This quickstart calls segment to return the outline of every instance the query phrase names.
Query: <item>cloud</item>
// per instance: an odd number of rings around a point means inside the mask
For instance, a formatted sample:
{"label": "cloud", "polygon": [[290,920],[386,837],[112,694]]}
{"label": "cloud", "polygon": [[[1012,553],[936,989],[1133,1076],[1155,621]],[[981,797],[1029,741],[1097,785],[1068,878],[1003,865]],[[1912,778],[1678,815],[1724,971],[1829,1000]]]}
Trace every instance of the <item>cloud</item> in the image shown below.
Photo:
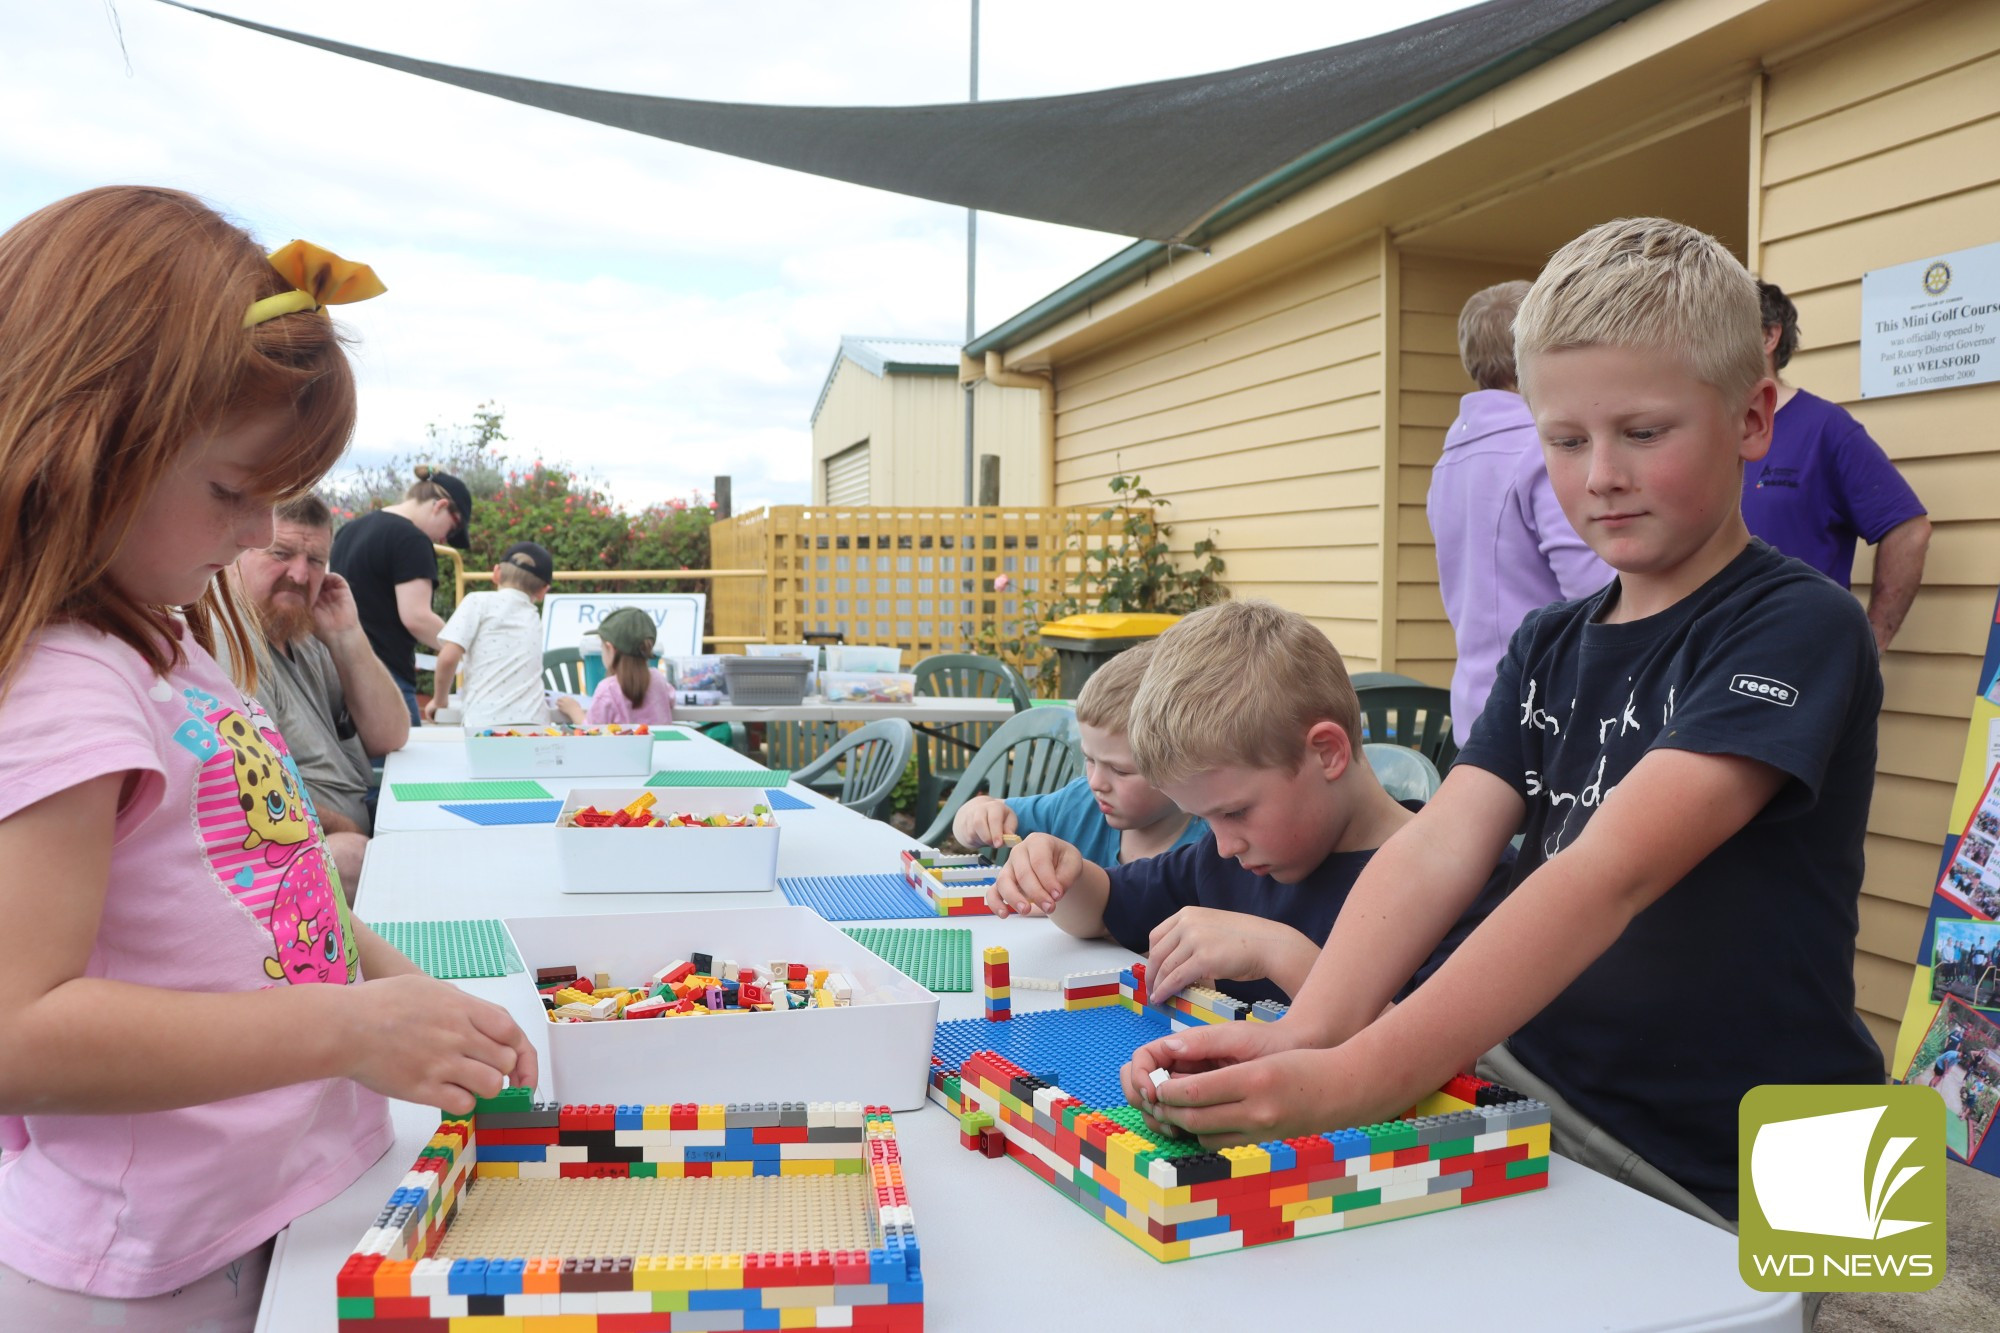
{"label": "cloud", "polygon": [[[627,505],[708,488],[717,473],[732,474],[738,508],[809,495],[810,413],[842,333],[956,338],[964,329],[964,212],[734,159],[537,111],[299,47],[154,3],[45,5],[33,0],[0,1],[0,227],[67,192],[121,180],[179,186],[213,200],[273,244],[302,234],[377,267],[391,291],[341,314],[356,336],[362,400],[354,457],[373,461],[420,447],[426,423],[462,423],[480,401],[499,401],[521,455],[565,459],[606,480]],[[621,0],[559,8],[517,0],[353,0],[335,8],[253,0],[213,0],[227,11],[376,48],[562,82],[699,98],[803,104],[886,104],[962,100],[967,72],[966,7],[931,0],[876,0],[865,6],[769,0],[731,4]],[[1151,0],[1138,22],[1128,5],[986,0],[981,41],[983,97],[1037,96],[1201,72],[1323,46],[1454,8],[1434,1],[1354,8],[1299,0],[1238,0],[1224,15],[1192,0]],[[981,220],[979,328],[994,325],[1129,242],[1124,238],[984,215]]]}

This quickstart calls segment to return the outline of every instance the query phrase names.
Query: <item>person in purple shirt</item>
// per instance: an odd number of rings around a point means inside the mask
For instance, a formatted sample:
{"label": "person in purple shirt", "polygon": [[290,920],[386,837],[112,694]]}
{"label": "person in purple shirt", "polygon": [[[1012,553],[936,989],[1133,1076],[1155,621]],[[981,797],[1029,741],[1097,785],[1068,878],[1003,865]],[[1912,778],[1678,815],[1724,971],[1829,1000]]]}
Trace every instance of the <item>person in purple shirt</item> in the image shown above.
{"label": "person in purple shirt", "polygon": [[1453,739],[1462,746],[1485,705],[1511,638],[1529,612],[1553,602],[1577,599],[1599,591],[1614,573],[1576,534],[1555,500],[1531,412],[1517,390],[1513,334],[1514,315],[1531,284],[1513,280],[1474,293],[1460,314],[1458,332],[1462,363],[1479,390],[1462,397],[1460,412],[1448,431],[1428,489],[1427,512],[1434,538],[1442,599],[1456,638],[1457,660],[1451,684]]}
{"label": "person in purple shirt", "polygon": [[1745,465],[1742,513],[1750,532],[1783,553],[1808,563],[1844,587],[1850,583],[1857,538],[1878,546],[1867,611],[1879,651],[1885,651],[1903,622],[1920,583],[1931,532],[1926,509],[1882,449],[1842,407],[1785,383],[1781,375],[1800,341],[1796,306],[1777,285],[1760,281],[1767,367],[1780,386],[1771,444],[1764,457]]}

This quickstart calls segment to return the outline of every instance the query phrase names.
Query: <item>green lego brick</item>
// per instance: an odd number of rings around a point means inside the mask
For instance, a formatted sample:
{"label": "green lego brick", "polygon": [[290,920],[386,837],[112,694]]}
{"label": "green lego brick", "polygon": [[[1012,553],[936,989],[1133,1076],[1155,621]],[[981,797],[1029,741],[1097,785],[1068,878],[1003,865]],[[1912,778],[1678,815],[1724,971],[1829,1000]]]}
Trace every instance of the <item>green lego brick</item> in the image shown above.
{"label": "green lego brick", "polygon": [[628,1165],[628,1176],[634,1178],[657,1178],[658,1162],[635,1162]]}
{"label": "green lego brick", "polygon": [[1358,1190],[1351,1193],[1332,1196],[1332,1212],[1339,1213],[1358,1208],[1375,1206],[1381,1202],[1381,1192],[1380,1187],[1366,1190]]}
{"label": "green lego brick", "polygon": [[690,1301],[689,1291],[683,1290],[656,1290],[649,1293],[651,1298],[651,1312],[656,1313],[683,1313],[689,1311]]}
{"label": "green lego brick", "polygon": [[355,1319],[364,1320],[373,1320],[375,1316],[375,1302],[373,1297],[337,1297],[337,1318],[343,1320]]}
{"label": "green lego brick", "polygon": [[1474,1140],[1470,1137],[1459,1139],[1430,1144],[1430,1156],[1433,1161],[1468,1155],[1474,1151]]}
{"label": "green lego brick", "polygon": [[867,1163],[860,1159],[856,1158],[841,1159],[837,1158],[834,1162],[834,1174],[862,1174]]}
{"label": "green lego brick", "polygon": [[445,980],[500,977],[523,969],[501,922],[494,919],[446,921],[390,921],[370,924],[375,931],[432,977]]}
{"label": "green lego brick", "polygon": [[1505,1169],[1507,1179],[1516,1179],[1533,1175],[1545,1175],[1548,1170],[1548,1156],[1525,1159],[1507,1163]]}
{"label": "green lego brick", "polygon": [[534,1091],[533,1087],[522,1086],[505,1088],[492,1097],[475,1098],[474,1114],[489,1113],[524,1113],[532,1110]]}
{"label": "green lego brick", "polygon": [[910,927],[864,927],[845,929],[845,933],[921,985],[934,992],[970,992],[973,988],[972,933],[969,929]]}
{"label": "green lego brick", "polygon": [[390,783],[390,790],[398,800],[410,802],[432,802],[474,800],[497,800],[554,799],[553,794],[537,782],[530,780],[484,781],[413,783]]}
{"label": "green lego brick", "polygon": [[724,788],[747,787],[783,787],[790,779],[790,770],[766,770],[761,768],[744,770],[663,770],[652,775],[644,785],[657,788],[684,787],[713,787]]}

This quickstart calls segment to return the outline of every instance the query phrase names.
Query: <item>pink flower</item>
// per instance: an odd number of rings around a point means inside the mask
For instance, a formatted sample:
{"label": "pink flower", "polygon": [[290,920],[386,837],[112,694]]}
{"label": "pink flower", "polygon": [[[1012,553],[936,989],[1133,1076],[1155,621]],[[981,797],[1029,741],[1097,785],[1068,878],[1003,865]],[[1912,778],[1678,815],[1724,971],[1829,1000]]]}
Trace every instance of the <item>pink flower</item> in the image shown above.
{"label": "pink flower", "polygon": [[1005,574],[998,574],[993,581],[993,588],[995,592],[1007,592],[1011,585],[1010,577]]}

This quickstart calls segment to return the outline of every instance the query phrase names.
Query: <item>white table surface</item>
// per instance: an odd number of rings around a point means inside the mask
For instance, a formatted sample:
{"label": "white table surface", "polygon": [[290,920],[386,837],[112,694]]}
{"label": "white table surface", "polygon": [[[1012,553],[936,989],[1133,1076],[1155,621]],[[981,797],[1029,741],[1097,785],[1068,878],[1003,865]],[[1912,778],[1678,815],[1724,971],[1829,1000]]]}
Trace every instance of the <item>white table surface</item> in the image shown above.
{"label": "white table surface", "polygon": [[[1793,1333],[1800,1324],[1798,1297],[1752,1292],[1737,1277],[1736,1238],[1563,1159],[1552,1159],[1548,1190],[1423,1217],[1174,1264],[1156,1263],[1015,1163],[985,1159],[959,1147],[956,1122],[939,1107],[896,1115],[908,1191],[924,1253],[926,1327],[950,1333],[1021,1329],[1037,1311],[1073,1328],[1180,1326],[1398,1329],[1495,1322],[1530,1329],[1737,1329]],[[398,1103],[396,1144],[357,1184],[280,1235],[257,1327],[269,1333],[334,1333],[336,1272],[437,1125],[435,1110]],[[1057,1007],[1057,994],[1021,988],[1020,977],[1047,977],[1130,959],[1114,944],[1071,940],[1045,921],[959,918],[913,924],[972,928],[975,950],[996,942],[1010,948],[1018,1011]],[[525,978],[460,983],[515,1012],[546,1059],[545,1024]],[[978,1017],[977,992],[942,996],[941,1018]],[[664,895],[666,906],[715,906],[717,895]],[[401,902],[405,891],[383,875],[368,890]],[[552,912],[590,901],[547,895],[539,905]],[[636,899],[616,895],[600,910],[633,910]]]}
{"label": "white table surface", "polygon": [[815,696],[797,705],[761,706],[727,704],[713,705],[674,705],[676,722],[868,722],[886,718],[901,718],[916,723],[1003,722],[1017,712],[1010,699],[922,695],[910,703],[830,703]]}

